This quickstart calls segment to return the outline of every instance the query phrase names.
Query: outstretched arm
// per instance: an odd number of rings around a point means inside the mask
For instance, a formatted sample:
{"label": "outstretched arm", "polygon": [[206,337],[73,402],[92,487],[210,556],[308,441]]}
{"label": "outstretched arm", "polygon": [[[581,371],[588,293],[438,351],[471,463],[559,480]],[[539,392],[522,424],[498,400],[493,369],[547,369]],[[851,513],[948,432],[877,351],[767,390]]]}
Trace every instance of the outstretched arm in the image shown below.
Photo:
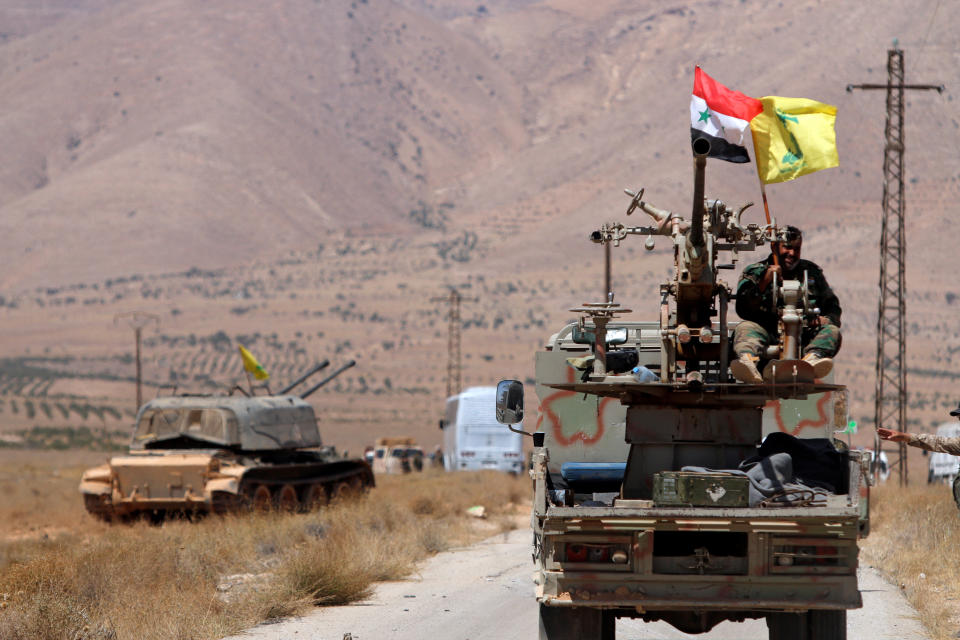
{"label": "outstretched arm", "polygon": [[878,428],[878,434],[882,439],[897,442],[905,442],[910,445],[930,451],[947,453],[953,455],[960,455],[960,438],[940,436],[929,434],[913,434],[882,428]]}
{"label": "outstretched arm", "polygon": [[877,430],[881,439],[897,442],[909,442],[911,434],[884,428],[879,428]]}

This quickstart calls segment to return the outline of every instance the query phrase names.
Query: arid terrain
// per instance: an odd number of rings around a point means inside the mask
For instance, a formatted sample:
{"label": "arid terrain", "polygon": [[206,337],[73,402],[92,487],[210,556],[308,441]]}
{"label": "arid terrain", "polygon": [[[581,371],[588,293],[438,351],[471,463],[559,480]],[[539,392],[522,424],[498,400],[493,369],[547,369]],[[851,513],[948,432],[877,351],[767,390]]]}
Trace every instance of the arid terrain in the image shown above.
{"label": "arid terrain", "polygon": [[[845,92],[848,83],[886,82],[886,52],[895,37],[905,52],[908,82],[944,83],[945,93],[913,92],[907,96],[906,133],[908,381],[910,429],[931,430],[955,404],[960,327],[952,214],[958,200],[960,124],[952,99],[960,86],[957,3],[897,1],[687,2],[463,0],[209,0],[13,0],[0,7],[0,129],[6,154],[0,173],[0,324],[0,431],[8,441],[64,446],[124,439],[134,408],[134,333],[120,314],[138,311],[158,316],[143,329],[145,397],[176,390],[211,394],[245,382],[236,346],[243,343],[266,365],[274,390],[319,359],[359,364],[312,397],[326,442],[355,451],[379,436],[410,434],[432,447],[446,387],[448,305],[433,300],[455,287],[469,300],[462,305],[463,385],[487,385],[503,377],[532,378],[534,349],[573,315],[567,309],[601,297],[603,254],[586,236],[605,220],[626,220],[624,187],[645,187],[648,202],[687,213],[693,192],[687,115],[694,65],[749,96],[782,95],[813,98],[836,105],[840,167],[768,188],[774,217],[805,228],[804,256],[821,263],[843,303],[845,337],[836,378],[852,387],[851,415],[862,427],[853,444],[869,443],[873,409],[884,120],[884,92]],[[665,242],[649,255],[635,237],[614,250],[614,290],[637,318],[656,317],[655,290],[672,263]],[[754,168],[711,161],[707,170],[707,194],[737,204],[761,199]],[[756,205],[748,221],[763,219]]]}

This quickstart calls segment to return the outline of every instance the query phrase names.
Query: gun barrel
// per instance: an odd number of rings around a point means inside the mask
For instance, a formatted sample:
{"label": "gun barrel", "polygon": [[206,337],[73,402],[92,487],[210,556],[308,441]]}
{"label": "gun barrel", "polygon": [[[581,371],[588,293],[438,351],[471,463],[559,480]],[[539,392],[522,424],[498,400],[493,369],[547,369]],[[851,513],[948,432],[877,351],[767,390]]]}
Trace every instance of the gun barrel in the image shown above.
{"label": "gun barrel", "polygon": [[692,208],[690,233],[688,237],[691,245],[697,247],[704,245],[703,227],[705,175],[706,157],[710,150],[710,141],[705,138],[697,138],[692,144],[695,172],[693,204]]}
{"label": "gun barrel", "polygon": [[349,361],[334,371],[315,385],[303,393],[300,398],[305,399],[326,384],[351,367],[355,366],[356,362],[353,360],[349,360]]}
{"label": "gun barrel", "polygon": [[277,395],[285,395],[308,378],[319,371],[327,367],[330,363],[328,359],[325,359],[303,374],[280,391]]}

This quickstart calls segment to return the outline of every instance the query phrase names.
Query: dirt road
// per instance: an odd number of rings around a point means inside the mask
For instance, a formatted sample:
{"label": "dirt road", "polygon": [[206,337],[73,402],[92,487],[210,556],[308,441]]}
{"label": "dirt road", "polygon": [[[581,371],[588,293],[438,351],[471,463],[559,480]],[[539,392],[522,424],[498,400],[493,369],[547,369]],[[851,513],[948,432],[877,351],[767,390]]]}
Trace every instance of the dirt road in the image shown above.
{"label": "dirt road", "polygon": [[[531,640],[537,637],[537,607],[533,594],[530,530],[522,529],[490,539],[473,547],[440,554],[422,565],[419,574],[407,581],[379,584],[370,600],[354,605],[319,609],[306,617],[257,627],[229,640],[343,640],[347,638],[354,640]],[[895,587],[888,584],[872,569],[863,567],[859,578],[865,608],[848,613],[848,640],[927,640],[928,636],[916,619],[916,614]],[[618,620],[617,640],[768,640],[765,622],[722,623],[709,633],[694,636],[682,633],[664,623],[645,623],[632,620]]]}

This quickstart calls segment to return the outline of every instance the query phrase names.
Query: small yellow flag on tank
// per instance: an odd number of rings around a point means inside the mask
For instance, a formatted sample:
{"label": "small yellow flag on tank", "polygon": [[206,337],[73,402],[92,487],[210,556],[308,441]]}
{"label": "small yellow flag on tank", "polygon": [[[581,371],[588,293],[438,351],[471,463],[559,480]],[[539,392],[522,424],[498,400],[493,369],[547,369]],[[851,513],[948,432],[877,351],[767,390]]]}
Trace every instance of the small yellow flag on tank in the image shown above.
{"label": "small yellow flag on tank", "polygon": [[258,380],[265,380],[269,378],[269,374],[251,353],[242,345],[238,345],[239,350],[242,358],[245,370],[253,375]]}

